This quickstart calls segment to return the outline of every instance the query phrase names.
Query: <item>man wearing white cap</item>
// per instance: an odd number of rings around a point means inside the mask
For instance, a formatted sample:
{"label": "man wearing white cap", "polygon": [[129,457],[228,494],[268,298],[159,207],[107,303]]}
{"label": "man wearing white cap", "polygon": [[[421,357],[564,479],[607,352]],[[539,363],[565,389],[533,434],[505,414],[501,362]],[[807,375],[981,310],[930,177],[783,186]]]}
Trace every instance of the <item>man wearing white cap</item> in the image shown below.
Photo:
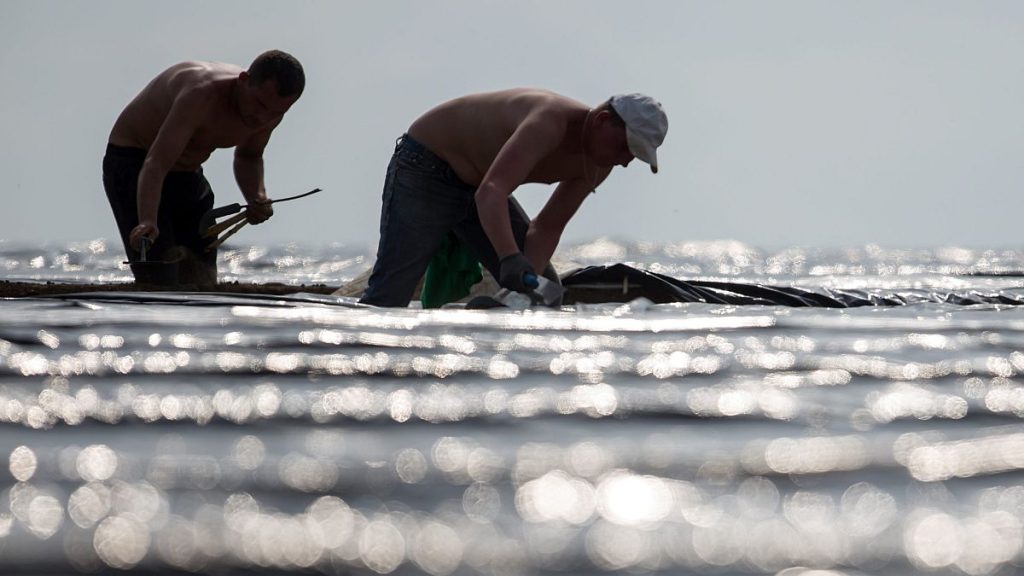
{"label": "man wearing white cap", "polygon": [[[466,96],[443,103],[418,118],[398,141],[385,180],[377,259],[361,302],[383,306],[407,306],[433,255],[447,235],[452,232],[505,288],[528,293],[535,285],[536,270],[544,270],[544,276],[557,282],[558,277],[549,263],[567,223],[590,192],[594,191],[616,165],[627,166],[635,156],[651,166],[652,173],[658,170],[657,150],[667,134],[667,118],[660,103],[642,94],[616,95],[594,108],[567,97],[539,89],[514,89]],[[510,195],[524,183],[558,184],[547,202],[535,218],[531,220]]]}

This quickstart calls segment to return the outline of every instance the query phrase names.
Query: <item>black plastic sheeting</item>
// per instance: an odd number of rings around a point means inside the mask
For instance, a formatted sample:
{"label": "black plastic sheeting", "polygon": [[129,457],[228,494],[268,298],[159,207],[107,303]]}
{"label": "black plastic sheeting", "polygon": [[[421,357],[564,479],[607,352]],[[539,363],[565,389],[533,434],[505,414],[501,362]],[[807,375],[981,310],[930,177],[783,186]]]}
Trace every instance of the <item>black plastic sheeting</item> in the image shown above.
{"label": "black plastic sheeting", "polygon": [[623,264],[604,266],[590,266],[570,272],[561,279],[567,290],[563,304],[586,303],[627,302],[643,297],[657,303],[688,302],[740,305],[779,305],[795,307],[818,307],[841,308],[869,306],[896,306],[920,303],[940,303],[958,305],[991,304],[1024,305],[1024,287],[986,291],[941,292],[913,289],[881,290],[862,290],[822,288],[813,290],[795,287],[775,286],[735,282],[687,281],[656,273],[637,269]]}

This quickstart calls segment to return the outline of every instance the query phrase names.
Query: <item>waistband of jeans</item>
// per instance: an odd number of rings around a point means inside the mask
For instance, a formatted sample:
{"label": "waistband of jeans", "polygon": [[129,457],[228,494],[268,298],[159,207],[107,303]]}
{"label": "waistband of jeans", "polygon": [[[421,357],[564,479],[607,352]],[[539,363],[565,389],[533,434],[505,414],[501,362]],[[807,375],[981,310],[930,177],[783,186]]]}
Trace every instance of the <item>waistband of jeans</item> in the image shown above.
{"label": "waistband of jeans", "polygon": [[407,134],[404,134],[396,140],[396,152],[400,151],[405,151],[419,154],[422,156],[431,160],[446,164],[448,163],[438,156],[423,144]]}
{"label": "waistband of jeans", "polygon": [[462,181],[454,171],[448,162],[433,152],[427,147],[407,134],[403,134],[396,142],[395,154],[411,159],[420,166],[433,171],[451,183],[460,187],[475,190],[475,186],[471,186]]}

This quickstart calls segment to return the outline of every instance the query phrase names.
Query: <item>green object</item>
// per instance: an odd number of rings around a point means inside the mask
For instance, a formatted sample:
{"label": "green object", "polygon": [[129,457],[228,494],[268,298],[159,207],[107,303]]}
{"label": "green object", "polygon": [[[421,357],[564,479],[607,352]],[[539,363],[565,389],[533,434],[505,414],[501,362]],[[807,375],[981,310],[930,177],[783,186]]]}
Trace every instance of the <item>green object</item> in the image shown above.
{"label": "green object", "polygon": [[435,253],[427,269],[420,295],[420,300],[424,309],[439,308],[445,304],[459,300],[469,294],[472,287],[483,278],[479,262],[472,254],[466,245],[459,240],[454,234],[450,233]]}

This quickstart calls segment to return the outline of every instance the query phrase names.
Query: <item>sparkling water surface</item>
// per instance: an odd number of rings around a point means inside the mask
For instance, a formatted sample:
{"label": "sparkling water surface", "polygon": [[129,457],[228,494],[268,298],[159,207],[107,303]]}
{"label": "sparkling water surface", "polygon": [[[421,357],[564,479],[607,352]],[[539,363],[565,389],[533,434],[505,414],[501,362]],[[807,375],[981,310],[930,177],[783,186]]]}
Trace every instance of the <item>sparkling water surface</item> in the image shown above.
{"label": "sparkling water surface", "polygon": [[[0,572],[91,573],[109,569],[167,573],[486,574],[599,573],[842,575],[867,574],[1015,574],[1024,568],[1024,308],[1015,306],[934,304],[836,309],[633,302],[523,311],[389,310],[356,306],[352,299],[311,295],[278,298],[220,295],[163,301],[113,293],[84,297],[0,299]],[[736,242],[640,243],[602,239],[566,247],[559,258],[584,265],[620,262],[685,279],[710,279],[808,287],[956,290],[993,290],[1024,287],[1024,252],[1008,249],[759,249]],[[361,274],[373,260],[369,248],[291,245],[280,247],[236,247],[221,252],[223,280],[339,285]],[[0,242],[0,277],[12,281],[120,282],[130,279],[118,245],[102,241],[33,246]]]}

